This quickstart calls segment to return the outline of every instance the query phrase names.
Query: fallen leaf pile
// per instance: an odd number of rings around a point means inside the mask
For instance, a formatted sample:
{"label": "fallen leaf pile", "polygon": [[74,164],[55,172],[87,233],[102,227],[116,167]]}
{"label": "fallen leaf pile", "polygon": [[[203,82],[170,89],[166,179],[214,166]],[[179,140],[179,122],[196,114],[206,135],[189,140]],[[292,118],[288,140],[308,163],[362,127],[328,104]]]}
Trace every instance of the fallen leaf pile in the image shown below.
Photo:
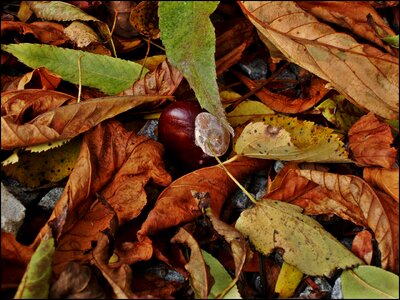
{"label": "fallen leaf pile", "polygon": [[[12,1],[2,5],[1,21],[1,126],[2,188],[9,190],[9,198],[2,200],[1,264],[1,290],[5,298],[176,299],[311,298],[397,298],[399,291],[399,173],[398,156],[399,140],[398,1],[239,1],[235,2],[143,1]],[[231,137],[228,152],[193,170],[185,167],[159,136],[159,118],[171,102],[197,101],[203,111],[213,115]],[[169,130],[177,136],[187,134],[192,120],[179,120],[182,116],[195,119],[190,112],[180,112],[170,117],[176,126]],[[17,212],[11,201],[24,205],[24,218],[16,222]],[[193,139],[193,145],[175,144],[185,153],[197,145]],[[219,142],[210,129],[209,142]],[[185,155],[199,161],[193,152]]]}

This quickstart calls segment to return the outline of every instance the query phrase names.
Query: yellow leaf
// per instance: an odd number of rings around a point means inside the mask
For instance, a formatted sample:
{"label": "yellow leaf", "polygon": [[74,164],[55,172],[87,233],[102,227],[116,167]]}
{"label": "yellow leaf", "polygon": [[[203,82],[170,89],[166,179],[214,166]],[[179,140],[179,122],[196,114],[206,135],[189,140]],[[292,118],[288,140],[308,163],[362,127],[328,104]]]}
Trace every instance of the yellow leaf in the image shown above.
{"label": "yellow leaf", "polygon": [[303,277],[303,273],[296,267],[285,262],[283,262],[277,281],[275,287],[275,292],[278,293],[280,298],[287,298],[292,297],[298,285],[301,281]]}
{"label": "yellow leaf", "polygon": [[317,125],[314,122],[298,120],[295,118],[279,115],[269,115],[262,118],[262,121],[254,121],[245,126],[245,127],[238,137],[234,144],[234,149],[237,154],[257,158],[305,162],[326,162],[347,163],[352,162],[349,158],[342,142],[332,129]]}
{"label": "yellow leaf", "polygon": [[268,114],[274,114],[274,111],[269,108],[264,104],[258,101],[251,100],[247,100],[240,103],[234,110],[227,114],[228,120],[231,126],[235,127],[244,123],[253,118],[261,116]]}

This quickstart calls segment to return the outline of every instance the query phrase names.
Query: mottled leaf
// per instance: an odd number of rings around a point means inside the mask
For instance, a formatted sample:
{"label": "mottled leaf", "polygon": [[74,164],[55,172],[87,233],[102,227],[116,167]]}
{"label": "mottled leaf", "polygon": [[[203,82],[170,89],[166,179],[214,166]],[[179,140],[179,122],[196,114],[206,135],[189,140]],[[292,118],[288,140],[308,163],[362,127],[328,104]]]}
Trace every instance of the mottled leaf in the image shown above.
{"label": "mottled leaf", "polygon": [[25,274],[24,275],[14,298],[19,299],[45,299],[48,297],[50,285],[50,280],[52,272],[52,259],[55,247],[54,246],[54,238],[47,236],[41,240],[41,242],[32,257],[29,263]]}
{"label": "mottled leaf", "polygon": [[342,273],[341,277],[341,281],[343,296],[344,299],[397,299],[399,295],[399,278],[397,275],[374,266],[360,266],[352,270],[347,270]]}
{"label": "mottled leaf", "polygon": [[342,142],[332,129],[314,124],[314,122],[298,120],[299,119],[280,115],[270,115],[262,118],[262,121],[254,121],[248,124],[239,135],[234,145],[234,149],[238,154],[258,158],[293,161],[322,162],[351,162]]}
{"label": "mottled leaf", "polygon": [[288,263],[295,266],[302,272],[308,275],[318,275],[331,276],[337,268],[345,269],[357,265],[362,264],[362,261],[351,253],[348,249],[323,228],[317,221],[301,213],[302,208],[285,202],[263,199],[254,206],[242,212],[236,223],[235,227],[244,235],[248,237],[257,250],[266,255],[270,254],[277,247],[284,249],[283,259]]}
{"label": "mottled leaf", "polygon": [[[150,212],[147,218],[142,224],[141,228],[138,233],[138,238],[147,235],[152,235],[160,231],[177,225],[182,223],[189,222],[200,216],[202,213],[198,205],[200,201],[196,198],[196,194],[203,193],[209,193],[210,201],[210,206],[214,213],[219,216],[225,200],[228,196],[237,186],[229,177],[221,166],[217,165],[196,170],[177,179],[168,186],[159,196],[154,207]],[[239,157],[235,160],[227,163],[224,165],[237,180],[241,180],[253,172],[261,170],[267,166],[270,162],[266,161],[243,157]]]}
{"label": "mottled leaf", "polygon": [[73,21],[69,26],[64,29],[64,33],[67,35],[70,40],[74,42],[77,46],[77,47],[82,48],[86,47],[92,43],[96,42],[100,42],[100,40],[96,33],[87,25],[84,23],[77,21]]}
{"label": "mottled leaf", "polygon": [[391,168],[396,161],[397,157],[397,150],[391,146],[393,139],[389,124],[379,121],[373,113],[369,113],[362,117],[355,123],[353,125],[348,132],[349,140],[349,147],[356,162],[357,163],[362,166],[380,166],[386,168]]}
{"label": "mottled leaf", "polygon": [[1,49],[12,54],[16,57],[23,63],[32,68],[46,67],[49,70],[59,75],[65,80],[74,84],[79,84],[79,71],[78,60],[80,61],[81,71],[81,81],[83,86],[85,86],[97,88],[107,94],[112,95],[117,94],[131,86],[139,76],[142,66],[131,61],[111,57],[78,50],[68,49],[47,45],[23,43],[17,44],[2,45]]}
{"label": "mottled leaf", "polygon": [[373,254],[372,235],[368,230],[364,230],[357,233],[353,240],[352,245],[351,251],[361,259],[367,264],[370,265],[371,263],[372,258]]}
{"label": "mottled leaf", "polygon": [[363,176],[364,180],[368,182],[371,186],[376,187],[380,189],[389,195],[399,203],[399,168],[393,169],[371,168],[363,168]]}
{"label": "mottled leaf", "polygon": [[1,149],[11,149],[19,147],[24,147],[59,140],[72,138],[88,130],[103,121],[137,106],[144,103],[160,100],[169,96],[110,96],[82,102],[56,108],[41,114],[31,121],[21,125],[14,123],[12,116],[1,116]]}
{"label": "mottled leaf", "polygon": [[174,1],[160,2],[158,10],[161,39],[166,49],[167,56],[172,65],[177,67],[188,81],[196,96],[202,108],[203,108],[218,118],[224,126],[233,134],[233,130],[227,121],[220,99],[216,80],[215,49],[215,35],[213,26],[209,18],[210,14],[217,8],[219,2],[208,1],[204,2]]}
{"label": "mottled leaf", "polygon": [[369,45],[359,43],[348,34],[337,32],[329,26],[317,20],[314,16],[300,8],[295,1],[246,1],[238,3],[244,13],[254,25],[260,33],[282,52],[286,58],[321,78],[331,83],[333,87],[350,101],[362,109],[370,111],[386,119],[398,119],[399,105],[398,101],[399,95],[398,58],[385,53]]}

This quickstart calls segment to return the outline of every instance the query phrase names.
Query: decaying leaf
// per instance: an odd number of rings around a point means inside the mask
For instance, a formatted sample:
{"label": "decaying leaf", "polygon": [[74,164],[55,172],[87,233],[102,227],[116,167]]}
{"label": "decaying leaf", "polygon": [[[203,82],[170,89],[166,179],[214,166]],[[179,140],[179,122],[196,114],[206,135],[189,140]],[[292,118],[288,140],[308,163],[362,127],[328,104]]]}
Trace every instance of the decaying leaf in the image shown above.
{"label": "decaying leaf", "polygon": [[393,169],[371,168],[363,168],[363,177],[371,186],[376,187],[380,189],[389,195],[395,200],[399,203],[399,169]]}
{"label": "decaying leaf", "polygon": [[[1,49],[12,54],[29,67],[34,68],[45,67],[49,70],[59,75],[65,80],[74,84],[79,84],[79,74],[81,74],[81,79],[82,85],[97,88],[109,95],[117,94],[131,86],[139,76],[142,66],[131,61],[111,57],[104,55],[95,54],[83,51],[63,48],[47,45],[21,43],[17,44],[2,45]],[[81,73],[79,70],[78,59],[80,62]]]}
{"label": "decaying leaf", "polygon": [[318,184],[320,188],[302,196],[305,201],[314,204],[308,208],[311,210],[315,209],[319,211],[318,213],[334,213],[342,218],[362,226],[367,226],[373,231],[381,253],[381,259],[382,267],[391,271],[398,272],[399,252],[399,238],[398,218],[399,214],[398,205],[391,197],[385,198],[375,192],[367,183],[357,176],[347,175],[342,175],[312,170],[297,170],[298,174]]}
{"label": "decaying leaf", "polygon": [[58,46],[63,44],[68,41],[68,37],[64,33],[64,27],[63,25],[51,22],[35,22],[27,24],[23,22],[9,21],[1,21],[1,35],[5,36],[15,31],[19,33],[24,35],[31,34],[40,42],[46,44]]}
{"label": "decaying leaf", "polygon": [[354,237],[352,244],[352,249],[350,250],[367,264],[370,265],[371,263],[373,252],[372,238],[372,234],[367,230],[364,230],[360,232]]}
{"label": "decaying leaf", "polygon": [[58,279],[51,286],[49,294],[49,298],[54,299],[72,298],[77,299],[105,299],[105,294],[104,292],[89,266],[80,264],[75,262],[70,262],[63,271]]}
{"label": "decaying leaf", "polygon": [[331,83],[334,88],[359,107],[367,110],[387,119],[398,119],[399,105],[398,101],[399,93],[398,58],[382,52],[372,46],[358,43],[350,35],[337,32],[326,24],[320,22],[313,16],[302,9],[293,1],[273,1],[269,2],[257,1],[244,1],[238,3],[245,14],[261,34],[279,49],[288,59],[321,78]]}
{"label": "decaying leaf", "polygon": [[65,144],[47,151],[35,153],[27,151],[20,151],[18,154],[18,162],[10,165],[3,166],[2,169],[6,175],[11,177],[17,180],[21,183],[31,188],[35,188],[52,183],[56,183],[69,175],[72,171],[80,151],[81,139],[77,138]]}
{"label": "decaying leaf", "polygon": [[353,155],[355,161],[362,166],[380,166],[386,168],[391,168],[396,161],[397,157],[397,150],[391,146],[393,138],[389,125],[378,120],[373,113],[369,113],[362,117],[355,123],[353,125],[348,132],[349,140],[349,147]]}
{"label": "decaying leaf", "polygon": [[21,264],[27,266],[35,250],[31,247],[25,246],[16,241],[14,234],[1,230],[1,259],[4,260],[9,261],[16,264]]}
{"label": "decaying leaf", "polygon": [[74,137],[88,130],[103,121],[139,105],[145,103],[163,99],[168,96],[111,96],[91,100],[60,107],[54,109],[46,112],[38,116],[30,122],[20,125],[15,123],[12,117],[7,115],[1,118],[1,149],[11,149],[19,147],[25,147],[57,140],[61,140]]}
{"label": "decaying leaf", "polygon": [[141,34],[151,39],[155,39],[159,38],[160,31],[158,27],[158,18],[157,14],[158,2],[152,1],[142,1],[134,7],[132,9],[129,17],[129,21],[134,28]]}
{"label": "decaying leaf", "polygon": [[[150,212],[147,218],[142,224],[141,228],[138,232],[139,241],[143,236],[152,235],[160,231],[177,225],[182,223],[189,222],[200,216],[202,213],[198,205],[200,201],[192,194],[205,193],[209,193],[210,201],[210,206],[214,213],[219,216],[225,200],[232,191],[236,188],[236,184],[231,180],[221,166],[217,165],[200,169],[192,172],[179,178],[170,184],[159,196],[154,207]],[[235,160],[227,163],[224,165],[237,180],[241,180],[253,172],[261,170],[267,166],[269,162],[265,160],[261,160],[243,157],[239,157]]]}
{"label": "decaying leaf", "polygon": [[234,149],[238,154],[251,157],[269,159],[293,161],[322,162],[351,162],[342,142],[332,129],[317,125],[309,121],[302,121],[295,118],[279,115],[270,115],[262,118],[262,121],[254,121],[248,124],[239,135],[234,145]]}
{"label": "decaying leaf", "polygon": [[26,273],[24,275],[14,298],[19,299],[45,299],[48,297],[50,285],[50,280],[52,272],[52,259],[55,247],[54,246],[54,241],[53,237],[47,236],[42,239],[42,240],[32,257],[27,267]]}
{"label": "decaying leaf", "polygon": [[399,278],[397,275],[374,266],[360,266],[352,270],[347,270],[342,273],[341,277],[341,281],[343,296],[344,299],[397,299],[399,294]]}
{"label": "decaying leaf", "polygon": [[338,95],[327,99],[317,106],[316,107],[328,121],[334,124],[336,128],[342,131],[347,133],[351,127],[364,113],[355,106],[350,102],[345,99],[342,95]]}
{"label": "decaying leaf", "polygon": [[68,36],[68,38],[76,44],[78,48],[83,48],[88,46],[92,43],[96,42],[100,42],[100,40],[96,33],[87,25],[84,23],[77,21],[73,21],[69,26],[64,29],[64,33]]}
{"label": "decaying leaf", "polygon": [[[313,77],[309,86],[306,92],[308,98],[301,98],[293,99],[282,94],[274,93],[265,88],[263,88],[258,92],[254,94],[265,104],[270,108],[277,112],[292,114],[303,112],[309,109],[318,103],[329,91],[325,86],[327,82],[317,77]],[[257,85],[256,82],[237,72],[234,74],[251,90],[255,89]]]}
{"label": "decaying leaf", "polygon": [[190,283],[195,293],[196,298],[203,299],[207,299],[212,285],[209,270],[205,262],[203,257],[202,252],[196,240],[188,231],[181,227],[171,240],[172,243],[181,243],[186,245],[190,248],[191,252],[189,262],[185,265],[185,269],[189,272],[190,276]]}
{"label": "decaying leaf", "polygon": [[348,249],[323,228],[317,221],[301,213],[302,208],[285,202],[263,199],[254,206],[242,212],[236,223],[235,227],[244,235],[248,237],[257,250],[266,255],[270,254],[277,247],[284,249],[283,259],[288,263],[295,266],[303,273],[309,275],[318,275],[331,276],[337,268],[345,269],[357,265],[362,264],[362,261],[351,253]]}
{"label": "decaying leaf", "polygon": [[161,39],[166,49],[167,56],[172,65],[176,66],[187,80],[194,91],[201,106],[203,108],[218,118],[221,122],[232,134],[233,130],[230,126],[226,118],[225,113],[220,100],[216,78],[216,68],[214,55],[215,51],[215,35],[213,26],[209,18],[210,14],[216,9],[218,2],[199,2],[174,1],[170,2],[159,2],[159,6],[158,10]]}

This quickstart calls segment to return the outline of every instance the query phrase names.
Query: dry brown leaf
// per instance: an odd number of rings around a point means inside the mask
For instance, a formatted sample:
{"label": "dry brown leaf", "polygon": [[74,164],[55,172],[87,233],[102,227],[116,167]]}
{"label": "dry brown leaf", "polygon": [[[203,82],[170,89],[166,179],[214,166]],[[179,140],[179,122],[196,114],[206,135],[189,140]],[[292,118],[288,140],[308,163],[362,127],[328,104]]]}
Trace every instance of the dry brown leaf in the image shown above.
{"label": "dry brown leaf", "polygon": [[349,140],[349,147],[352,152],[355,161],[362,166],[380,166],[386,168],[390,168],[396,162],[397,156],[397,150],[391,146],[393,139],[390,127],[387,123],[382,122],[377,119],[373,113],[369,113],[363,116],[355,123],[352,126],[348,132]]}
{"label": "dry brown leaf", "polygon": [[[172,183],[160,194],[154,207],[149,214],[138,233],[139,241],[143,236],[152,235],[160,231],[186,222],[190,222],[202,214],[201,210],[198,206],[198,201],[193,194],[202,193],[209,193],[210,199],[210,206],[217,216],[219,216],[224,202],[228,195],[236,188],[236,184],[231,180],[221,166],[217,165],[200,169],[192,172],[179,178]],[[243,157],[238,157],[236,160],[225,164],[226,167],[237,180],[241,180],[253,172],[260,171],[270,163],[266,160],[261,160]]]}
{"label": "dry brown leaf", "polygon": [[61,81],[61,77],[49,71],[45,68],[41,67],[25,74],[21,76],[16,77],[13,81],[8,83],[6,86],[2,86],[2,92],[18,90],[29,89],[55,90]]}
{"label": "dry brown leaf", "polygon": [[366,39],[385,49],[391,54],[395,55],[394,49],[389,46],[384,44],[380,38],[376,34],[374,30],[369,25],[367,21],[367,16],[370,15],[381,29],[387,32],[388,35],[394,36],[395,33],[387,24],[371,5],[370,3],[363,1],[298,1],[297,4],[303,9],[318,18],[328,22],[334,23],[351,30],[354,33],[361,37]]}
{"label": "dry brown leaf", "polygon": [[179,243],[186,244],[190,248],[191,252],[189,262],[185,265],[185,269],[190,273],[191,277],[191,285],[194,291],[197,298],[203,299],[207,299],[211,288],[211,280],[209,272],[208,267],[205,262],[199,246],[195,239],[188,231],[181,227],[180,229],[171,240],[172,243]]}
{"label": "dry brown leaf", "polygon": [[[259,92],[254,93],[265,105],[277,112],[293,114],[303,112],[309,109],[319,102],[329,91],[325,86],[326,81],[316,77],[313,77],[311,80],[310,86],[307,91],[308,97],[306,98],[300,98],[294,99],[281,94],[274,93],[263,87]],[[255,89],[257,85],[256,82],[237,72],[233,73],[251,90]]]}
{"label": "dry brown leaf", "polygon": [[[344,219],[349,220],[359,225],[368,226],[374,232],[381,254],[381,259],[382,267],[396,273],[399,271],[399,251],[398,204],[390,196],[384,197],[379,191],[375,192],[367,183],[357,176],[346,175],[342,175],[312,170],[297,170],[298,174],[318,184],[320,188],[325,188],[322,193],[326,192],[326,197],[322,199],[325,213],[334,213]],[[302,197],[306,198],[307,194]]]}
{"label": "dry brown leaf", "polygon": [[111,96],[91,100],[55,108],[40,115],[31,121],[21,125],[14,123],[13,118],[7,115],[1,117],[1,149],[5,149],[9,150],[19,147],[24,147],[59,140],[72,138],[88,130],[103,121],[144,103],[147,103],[163,99],[168,96]]}
{"label": "dry brown leaf", "polygon": [[153,247],[151,241],[148,239],[140,242],[137,241],[133,242],[126,242],[122,243],[121,247],[116,247],[115,253],[118,258],[118,262],[111,263],[108,265],[112,268],[116,268],[120,267],[124,264],[129,265],[133,264],[139,261],[143,261],[148,260],[152,257],[153,253]]}
{"label": "dry brown leaf", "polygon": [[23,245],[16,241],[15,237],[12,233],[6,232],[2,230],[1,233],[1,259],[4,260],[10,261],[14,263],[25,264],[23,265],[27,266],[35,250],[31,247]]}
{"label": "dry brown leaf", "polygon": [[399,203],[399,169],[393,169],[371,168],[363,168],[363,176],[364,180],[368,182],[372,186],[377,188],[383,191],[389,195],[395,200]]}
{"label": "dry brown leaf", "polygon": [[364,230],[358,233],[357,233],[353,240],[352,245],[352,252],[365,262],[365,263],[370,265],[371,263],[373,252],[372,238],[372,234],[367,230]]}
{"label": "dry brown leaf", "polygon": [[49,292],[49,299],[64,299],[68,298],[81,299],[105,299],[105,294],[99,283],[97,279],[94,275],[90,267],[86,265],[82,265],[75,262],[70,262],[62,272],[59,278],[52,285]]}
{"label": "dry brown leaf", "polygon": [[143,1],[133,7],[130,13],[129,20],[133,28],[134,28],[141,34],[151,39],[155,39],[159,38],[160,32],[158,25],[158,16],[157,14],[158,2],[152,1]]}
{"label": "dry brown leaf", "polygon": [[11,21],[1,21],[1,34],[3,38],[6,35],[10,34],[10,31],[14,34],[14,32],[25,35],[31,34],[38,40],[42,43],[47,44],[58,46],[63,44],[70,39],[64,34],[64,26],[60,24],[52,22],[35,22],[28,24],[23,22]]}
{"label": "dry brown leaf", "polygon": [[39,115],[66,104],[71,104],[76,102],[76,98],[67,94],[51,90],[47,91],[35,89],[24,89],[26,90],[12,91],[1,93],[1,115],[4,116],[11,117],[14,124],[22,124],[30,121]]}
{"label": "dry brown leaf", "polygon": [[182,74],[175,68],[166,60],[159,64],[154,71],[146,73],[144,77],[134,83],[132,87],[122,92],[121,95],[133,95],[137,96],[156,95],[172,95],[178,87],[183,78]]}
{"label": "dry brown leaf", "polygon": [[245,14],[264,37],[277,47],[288,59],[321,78],[331,83],[334,88],[356,105],[362,108],[373,112],[386,119],[398,119],[399,105],[398,101],[399,95],[398,58],[384,53],[369,45],[357,43],[350,35],[339,33],[327,25],[318,21],[315,17],[301,9],[294,1],[244,1],[238,3]]}

